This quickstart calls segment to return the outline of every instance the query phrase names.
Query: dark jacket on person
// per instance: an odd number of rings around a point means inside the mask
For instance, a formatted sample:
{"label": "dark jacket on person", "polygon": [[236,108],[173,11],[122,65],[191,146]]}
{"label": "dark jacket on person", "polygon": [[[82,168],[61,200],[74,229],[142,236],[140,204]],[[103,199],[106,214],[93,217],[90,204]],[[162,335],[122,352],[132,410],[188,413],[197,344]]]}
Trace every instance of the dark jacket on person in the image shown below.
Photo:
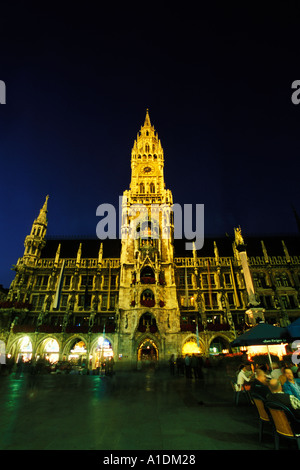
{"label": "dark jacket on person", "polygon": [[256,379],[252,382],[250,391],[259,395],[263,398],[265,399],[270,392],[270,391],[267,385],[265,385],[258,380]]}

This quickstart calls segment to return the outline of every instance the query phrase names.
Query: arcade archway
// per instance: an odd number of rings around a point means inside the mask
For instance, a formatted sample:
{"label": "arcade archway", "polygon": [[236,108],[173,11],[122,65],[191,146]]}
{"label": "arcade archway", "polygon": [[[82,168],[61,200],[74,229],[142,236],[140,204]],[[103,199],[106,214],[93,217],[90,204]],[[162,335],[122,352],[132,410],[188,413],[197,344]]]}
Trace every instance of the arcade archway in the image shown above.
{"label": "arcade archway", "polygon": [[70,343],[70,348],[68,357],[68,361],[74,364],[75,365],[84,365],[87,359],[87,351],[85,342],[80,338],[74,338],[71,344]]}
{"label": "arcade archway", "polygon": [[44,343],[43,354],[45,359],[51,363],[55,363],[59,361],[59,345],[56,339],[52,338],[48,338]]}
{"label": "arcade archway", "polygon": [[18,341],[17,350],[18,352],[17,357],[17,361],[22,360],[23,362],[27,362],[31,360],[32,358],[32,353],[33,349],[31,340],[28,336],[24,336]]}
{"label": "arcade archway", "polygon": [[230,348],[230,343],[228,339],[221,336],[217,336],[213,338],[209,346],[209,354],[212,355],[218,355],[222,353],[223,351],[227,351],[228,352]]}
{"label": "arcade archway", "polygon": [[195,354],[199,354],[203,353],[203,352],[200,345],[200,348],[197,344],[197,339],[194,337],[189,337],[191,338],[187,339],[183,345],[182,350],[182,355],[184,356],[188,354],[188,355]]}

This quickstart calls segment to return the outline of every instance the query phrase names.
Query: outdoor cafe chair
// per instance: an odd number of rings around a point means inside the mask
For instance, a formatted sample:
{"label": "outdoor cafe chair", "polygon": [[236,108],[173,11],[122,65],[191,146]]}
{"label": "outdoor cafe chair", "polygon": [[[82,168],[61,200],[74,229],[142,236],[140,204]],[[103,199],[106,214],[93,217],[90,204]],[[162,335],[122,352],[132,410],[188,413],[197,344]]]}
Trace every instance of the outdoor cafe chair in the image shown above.
{"label": "outdoor cafe chair", "polygon": [[279,436],[284,437],[290,439],[295,440],[297,444],[298,450],[300,450],[300,420],[297,420],[290,409],[284,405],[270,401],[266,401],[265,406],[269,410],[272,417],[274,428],[275,449],[278,450],[279,448]]}
{"label": "outdoor cafe chair", "polygon": [[268,412],[265,407],[265,404],[266,400],[260,395],[253,392],[249,393],[258,413],[259,419],[259,442],[262,442],[263,433],[264,425],[267,423],[272,424]]}
{"label": "outdoor cafe chair", "polygon": [[231,385],[234,392],[234,401],[235,405],[238,405],[240,396],[242,395],[246,397],[248,403],[252,402],[248,391],[243,385],[240,390],[234,380],[231,380]]}

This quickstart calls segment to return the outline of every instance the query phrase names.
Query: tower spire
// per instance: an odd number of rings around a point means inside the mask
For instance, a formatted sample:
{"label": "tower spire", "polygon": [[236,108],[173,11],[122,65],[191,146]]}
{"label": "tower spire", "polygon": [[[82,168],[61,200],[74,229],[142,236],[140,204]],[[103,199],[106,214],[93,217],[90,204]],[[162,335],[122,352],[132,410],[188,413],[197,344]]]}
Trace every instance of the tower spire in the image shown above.
{"label": "tower spire", "polygon": [[146,115],[145,118],[144,127],[151,127],[151,123],[149,114],[149,110],[147,107],[146,111]]}
{"label": "tower spire", "polygon": [[170,191],[165,188],[163,167],[164,169],[164,155],[162,146],[154,127],[151,123],[149,114],[149,110],[147,107],[144,124],[141,127],[133,146],[131,154],[131,176],[130,191],[126,193],[129,203],[141,203],[145,205],[157,203],[159,204],[163,203],[172,204],[172,196]]}
{"label": "tower spire", "polygon": [[42,224],[47,224],[47,207],[48,203],[49,195],[47,195],[43,206],[40,210],[39,216],[37,218],[35,222],[38,222]]}

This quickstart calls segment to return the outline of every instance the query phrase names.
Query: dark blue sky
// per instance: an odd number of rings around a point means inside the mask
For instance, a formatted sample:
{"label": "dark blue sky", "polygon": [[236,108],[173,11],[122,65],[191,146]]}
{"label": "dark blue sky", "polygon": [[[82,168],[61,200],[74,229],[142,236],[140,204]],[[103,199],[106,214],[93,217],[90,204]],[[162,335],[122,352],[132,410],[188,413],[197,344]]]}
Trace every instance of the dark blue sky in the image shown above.
{"label": "dark blue sky", "polygon": [[96,207],[103,202],[118,205],[118,198],[129,185],[131,147],[144,120],[146,108],[162,142],[165,154],[165,179],[167,187],[173,191],[174,203],[205,203],[205,235],[233,234],[233,226],[241,225],[245,237],[250,234],[298,233],[291,205],[300,213],[299,159],[300,155],[300,106],[293,105],[291,83],[300,78],[299,61],[299,9],[296,2],[264,3],[264,7],[209,2],[209,6],[199,8],[199,2],[189,2],[185,8],[176,3],[109,2],[109,7],[99,2],[41,2],[10,1],[1,3],[0,28],[0,79],[6,82],[8,104],[0,106],[1,203],[0,212],[0,283],[8,287],[14,275],[10,268],[23,253],[24,240],[48,193],[48,235],[69,236],[96,235]]}

